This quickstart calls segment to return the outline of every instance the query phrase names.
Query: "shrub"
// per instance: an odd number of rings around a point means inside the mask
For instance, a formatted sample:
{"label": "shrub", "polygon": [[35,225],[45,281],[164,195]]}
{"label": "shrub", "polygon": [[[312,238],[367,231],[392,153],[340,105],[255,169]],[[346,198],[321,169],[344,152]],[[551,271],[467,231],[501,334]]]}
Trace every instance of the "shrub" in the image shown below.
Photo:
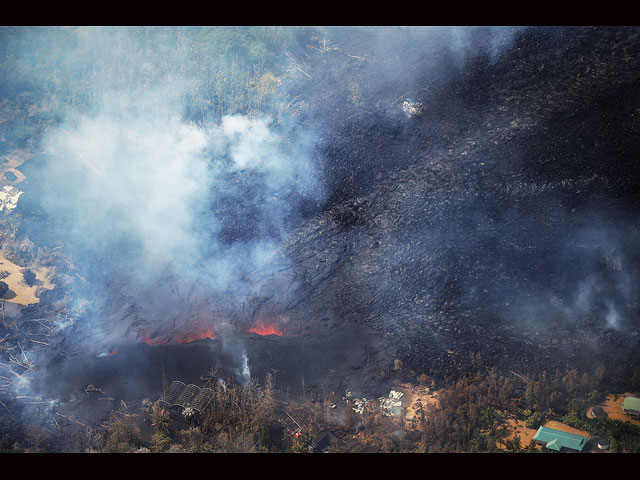
{"label": "shrub", "polygon": [[164,431],[160,431],[152,435],[152,451],[157,453],[164,452],[168,450],[171,444],[171,439]]}
{"label": "shrub", "polygon": [[544,421],[545,417],[542,413],[538,412],[534,412],[527,416],[525,420],[525,425],[529,428],[531,428],[536,429],[540,427]]}
{"label": "shrub", "polygon": [[33,286],[36,280],[36,274],[30,269],[26,269],[21,273],[23,273],[23,277],[25,282],[28,286]]}

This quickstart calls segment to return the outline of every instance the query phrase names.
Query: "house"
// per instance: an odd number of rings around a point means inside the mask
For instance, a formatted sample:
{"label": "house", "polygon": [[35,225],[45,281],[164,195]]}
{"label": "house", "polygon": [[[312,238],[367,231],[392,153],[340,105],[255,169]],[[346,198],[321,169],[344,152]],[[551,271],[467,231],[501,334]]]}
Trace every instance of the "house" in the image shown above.
{"label": "house", "polygon": [[581,452],[588,440],[588,437],[563,431],[551,428],[541,426],[534,437],[534,439],[538,444],[543,445],[547,448],[556,451],[574,451]]}
{"label": "house", "polygon": [[636,417],[640,417],[640,398],[630,396],[626,396],[622,404],[622,408],[623,414],[627,414]]}

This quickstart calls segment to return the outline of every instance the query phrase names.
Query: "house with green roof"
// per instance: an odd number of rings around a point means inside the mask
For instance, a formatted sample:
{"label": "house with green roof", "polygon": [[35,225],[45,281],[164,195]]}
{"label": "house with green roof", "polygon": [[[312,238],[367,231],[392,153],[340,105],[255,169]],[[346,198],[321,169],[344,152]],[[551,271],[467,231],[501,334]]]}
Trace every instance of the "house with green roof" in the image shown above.
{"label": "house with green roof", "polygon": [[588,440],[588,437],[563,431],[551,428],[543,427],[541,426],[534,437],[534,439],[537,443],[545,446],[545,447],[555,451],[574,451],[581,452]]}
{"label": "house with green roof", "polygon": [[640,416],[640,398],[633,397],[628,395],[624,400],[622,404],[622,410],[624,414],[628,414],[632,416],[636,416],[636,417]]}

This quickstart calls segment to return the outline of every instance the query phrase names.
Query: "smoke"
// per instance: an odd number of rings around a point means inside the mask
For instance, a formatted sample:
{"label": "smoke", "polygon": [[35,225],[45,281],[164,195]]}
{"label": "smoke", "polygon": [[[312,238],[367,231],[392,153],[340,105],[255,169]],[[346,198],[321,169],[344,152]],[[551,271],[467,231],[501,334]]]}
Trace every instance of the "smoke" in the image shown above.
{"label": "smoke", "polygon": [[489,57],[490,63],[495,63],[503,53],[508,50],[523,31],[525,27],[492,26],[490,27],[478,27],[474,28],[462,27],[451,27],[447,32],[450,37],[450,42],[451,50],[455,53],[459,66],[464,66],[466,62],[481,55],[485,55]]}
{"label": "smoke", "polygon": [[619,329],[621,321],[620,315],[615,306],[611,303],[607,303],[606,323],[609,328]]}
{"label": "smoke", "polygon": [[[628,255],[633,247],[633,237],[630,233],[632,226],[620,223],[615,227],[604,220],[591,218],[587,223],[591,224],[591,228],[569,229],[561,234],[565,241],[564,250],[555,244],[557,259],[552,278],[545,283],[541,283],[526,294],[520,290],[513,299],[512,304],[502,312],[503,317],[527,329],[537,329],[559,322],[566,325],[583,325],[591,328],[624,331],[634,327],[634,307],[638,302],[637,292],[632,288],[637,274]],[[628,238],[623,237],[623,233],[629,233]]]}
{"label": "smoke", "polygon": [[[35,182],[29,194],[37,197],[43,220],[39,225],[27,226],[41,244],[62,244],[78,276],[68,286],[70,315],[60,316],[59,331],[75,324],[74,342],[86,341],[88,347],[103,352],[105,346],[141,336],[171,339],[171,333],[204,328],[226,333],[234,330],[234,321],[249,321],[251,312],[238,319],[238,313],[269,276],[292,263],[280,248],[290,228],[299,222],[301,209],[320,203],[324,197],[323,181],[314,157],[316,135],[310,127],[301,128],[291,116],[265,108],[237,114],[229,107],[226,114],[201,113],[221,98],[206,98],[214,82],[232,82],[223,75],[247,75],[231,63],[240,55],[249,66],[251,53],[220,58],[197,49],[202,35],[218,35],[219,30],[84,28],[78,29],[33,29],[30,43],[22,30],[15,38],[7,33],[5,47],[26,62],[47,82],[56,81],[54,93],[45,96],[55,121],[39,139],[39,147],[47,154],[37,172],[41,182]],[[238,344],[238,375],[245,381],[249,374],[247,354]],[[232,92],[233,82],[223,98],[243,99],[244,92]],[[45,59],[48,54],[55,55],[57,63]]]}
{"label": "smoke", "polygon": [[[481,303],[502,320],[538,329],[557,320],[576,323],[585,318],[602,327],[622,330],[628,322],[629,305],[635,303],[633,242],[612,223],[589,230],[558,225],[570,217],[562,201],[547,191],[555,188],[574,198],[591,184],[576,182],[560,163],[569,156],[556,145],[579,146],[552,135],[557,126],[549,120],[565,112],[588,72],[578,78],[566,66],[574,58],[546,58],[545,30],[528,44],[529,52],[513,53],[525,30],[520,27],[318,28],[315,41],[282,55],[287,67],[250,80],[246,70],[268,68],[251,56],[260,49],[234,49],[212,29],[193,34],[182,29],[115,29],[35,30],[30,42],[7,40],[0,47],[15,54],[52,91],[42,92],[49,128],[38,144],[49,154],[22,200],[37,196],[43,215],[33,239],[46,244],[62,244],[81,278],[68,284],[70,316],[60,316],[59,330],[81,325],[88,345],[103,353],[106,346],[141,335],[162,340],[170,333],[205,327],[223,334],[253,317],[257,303],[275,316],[290,304],[289,318],[331,317],[332,323],[384,323],[381,331],[413,331],[423,345],[449,316],[473,324],[468,306]],[[282,248],[308,205],[321,205],[329,197],[338,204],[325,223],[310,221],[309,236],[297,239],[295,260]],[[241,342],[228,341],[224,346],[234,360],[236,376],[244,382],[250,378],[249,355]],[[537,145],[553,147],[547,163],[531,161],[531,170],[556,167],[565,178],[541,178],[527,171],[526,160],[542,158]],[[7,63],[7,91],[12,95],[29,81],[12,77]],[[265,101],[263,93],[280,84],[282,94]],[[266,285],[276,272],[293,268],[278,281]],[[24,138],[26,133],[16,127],[7,138]],[[234,50],[236,56],[216,57],[222,51]],[[583,225],[599,223],[585,215]],[[249,59],[239,68],[237,59]]]}
{"label": "smoke", "polygon": [[[106,95],[91,115],[70,114],[74,117],[50,133],[47,143],[55,154],[55,162],[49,162],[44,174],[53,188],[44,192],[45,208],[50,215],[64,220],[64,226],[73,233],[83,232],[73,240],[88,242],[90,249],[109,250],[118,239],[126,238],[136,245],[145,271],[156,270],[176,255],[188,270],[193,266],[192,257],[198,248],[198,238],[192,234],[195,221],[193,207],[204,202],[201,180],[206,174],[206,164],[203,154],[207,136],[201,129],[183,122],[167,103],[161,92],[153,92],[137,100],[124,92]],[[138,277],[142,277],[138,269],[131,269]]]}
{"label": "smoke", "polygon": [[[48,186],[43,193],[43,207],[53,221],[56,233],[67,240],[66,247],[73,257],[94,258],[89,280],[107,289],[106,283],[114,278],[125,279],[127,293],[142,312],[157,311],[170,302],[185,303],[185,299],[196,294],[225,297],[225,303],[236,306],[248,296],[251,285],[286,262],[279,253],[279,245],[295,218],[298,203],[307,199],[317,200],[321,194],[320,182],[309,155],[307,136],[299,142],[277,131],[270,117],[224,116],[219,123],[195,124],[182,120],[180,98],[173,83],[165,89],[154,89],[140,96],[124,91],[106,93],[90,113],[71,112],[68,119],[50,133],[45,142],[56,157],[48,162],[43,173]],[[179,307],[188,311],[188,304]]]}
{"label": "smoke", "polygon": [[241,367],[238,373],[240,377],[242,380],[243,384],[247,384],[249,381],[251,377],[250,370],[248,363],[248,357],[245,351],[241,354],[242,360]]}

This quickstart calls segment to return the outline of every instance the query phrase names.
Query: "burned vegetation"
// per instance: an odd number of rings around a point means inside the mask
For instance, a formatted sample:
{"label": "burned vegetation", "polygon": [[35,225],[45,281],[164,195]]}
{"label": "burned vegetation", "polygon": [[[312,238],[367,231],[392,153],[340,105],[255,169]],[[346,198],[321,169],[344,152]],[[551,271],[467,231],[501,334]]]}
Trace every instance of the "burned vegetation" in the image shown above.
{"label": "burned vegetation", "polygon": [[640,35],[639,28],[102,28],[0,28],[0,301],[0,452],[551,452],[536,436],[539,427],[588,438],[583,451],[640,452],[640,422],[621,408],[624,400],[640,396],[638,190]]}

